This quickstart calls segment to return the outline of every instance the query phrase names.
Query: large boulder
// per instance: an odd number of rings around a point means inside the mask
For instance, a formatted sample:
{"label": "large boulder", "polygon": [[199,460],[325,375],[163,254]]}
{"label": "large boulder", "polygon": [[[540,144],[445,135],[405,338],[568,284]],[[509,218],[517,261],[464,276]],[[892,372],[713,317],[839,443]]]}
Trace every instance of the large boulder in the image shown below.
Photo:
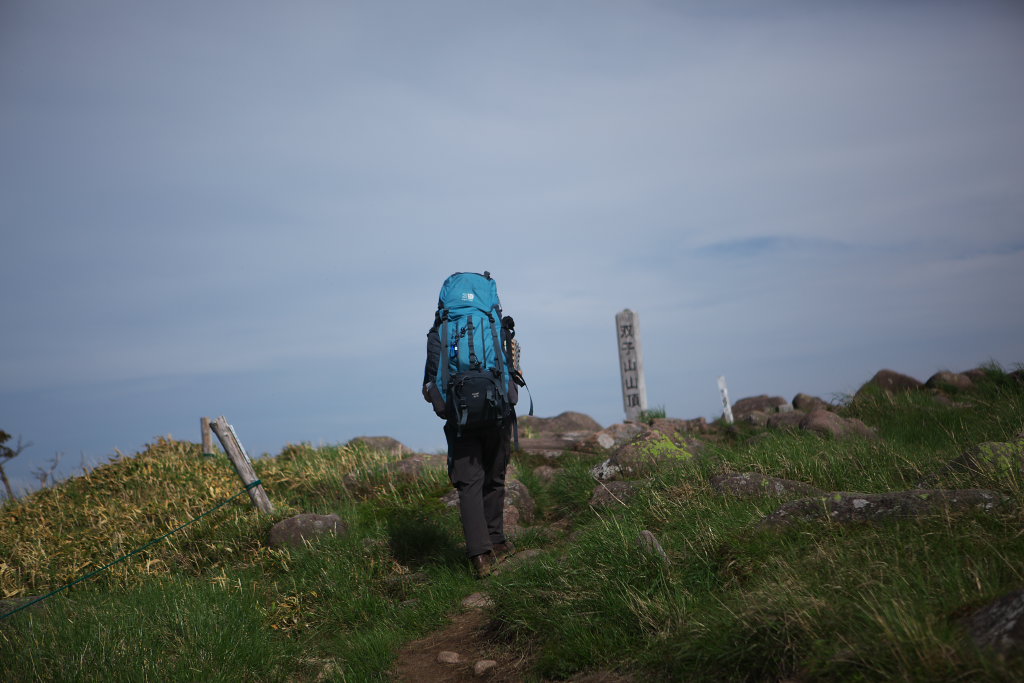
{"label": "large boulder", "polygon": [[785,428],[796,429],[800,427],[806,416],[806,413],[798,411],[792,411],[771,415],[766,415],[765,425],[770,428]]}
{"label": "large boulder", "polygon": [[970,614],[963,620],[971,638],[977,647],[1005,656],[1024,652],[1024,590],[1018,590],[1002,597]]}
{"label": "large boulder", "polygon": [[753,412],[771,413],[783,412],[779,408],[785,406],[791,409],[791,405],[785,398],[778,396],[759,395],[757,396],[743,398],[735,402],[732,406],[732,413],[736,421],[741,421],[746,419]]}
{"label": "large boulder", "polygon": [[585,414],[570,411],[551,418],[544,418],[529,416],[518,417],[519,441],[519,449],[526,452],[539,454],[549,458],[557,458],[565,452],[574,450],[578,442],[601,430],[601,425]]}
{"label": "large boulder", "polygon": [[887,394],[891,394],[917,390],[922,388],[923,384],[915,378],[888,369],[884,369],[879,371],[867,382],[861,386],[855,394],[855,398],[874,391],[880,390]]}
{"label": "large boulder", "polygon": [[835,492],[822,497],[812,497],[788,502],[762,520],[762,525],[770,527],[784,526],[797,521],[811,521],[825,519],[839,523],[870,522],[896,518],[909,518],[941,513],[972,510],[991,511],[1004,501],[1004,496],[994,491],[979,489],[951,490],[934,490],[918,489],[913,490],[871,494],[848,492]]}
{"label": "large boulder", "polygon": [[591,417],[582,413],[567,411],[554,417],[544,418],[533,416],[521,416],[517,418],[521,432],[530,432],[542,435],[561,435],[579,432],[595,432],[601,430],[602,426]]}
{"label": "large boulder", "polygon": [[830,409],[831,405],[827,402],[819,397],[803,393],[799,393],[792,399],[792,404],[795,410],[799,411],[808,412],[818,409]]}
{"label": "large boulder", "polygon": [[347,525],[337,514],[323,515],[305,513],[280,521],[271,527],[268,538],[268,544],[271,548],[300,547],[306,542],[326,534],[337,536],[344,535],[347,531]]}
{"label": "large boulder", "polygon": [[871,439],[877,438],[876,433],[857,418],[843,418],[832,412],[821,409],[817,409],[803,416],[799,424],[800,429],[811,431],[824,435],[830,435],[837,438],[848,437],[859,437]]}
{"label": "large boulder", "polygon": [[985,368],[979,367],[963,371],[962,374],[975,383],[988,377],[989,373]]}
{"label": "large boulder", "polygon": [[958,390],[963,390],[971,388],[974,384],[970,377],[964,374],[947,371],[939,371],[934,374],[926,381],[925,385],[929,388],[942,390],[952,388]]}
{"label": "large boulder", "polygon": [[723,474],[713,476],[710,481],[713,488],[720,493],[745,498],[798,496],[824,496],[825,492],[811,485],[797,481],[767,476],[754,472]]}
{"label": "large boulder", "polygon": [[695,419],[661,418],[655,418],[651,423],[651,429],[662,433],[675,441],[676,435],[697,434],[706,433],[710,430],[707,421],[703,416]]}
{"label": "large boulder", "polygon": [[681,437],[674,441],[659,432],[651,430],[639,436],[616,450],[609,459],[593,467],[590,474],[600,481],[622,478],[634,478],[647,474],[660,465],[671,463],[681,463],[690,461],[703,450],[703,443],[692,437]]}
{"label": "large boulder", "polygon": [[348,441],[344,446],[348,447],[391,454],[396,453],[402,455],[413,453],[413,450],[409,448],[394,438],[386,436],[359,436]]}

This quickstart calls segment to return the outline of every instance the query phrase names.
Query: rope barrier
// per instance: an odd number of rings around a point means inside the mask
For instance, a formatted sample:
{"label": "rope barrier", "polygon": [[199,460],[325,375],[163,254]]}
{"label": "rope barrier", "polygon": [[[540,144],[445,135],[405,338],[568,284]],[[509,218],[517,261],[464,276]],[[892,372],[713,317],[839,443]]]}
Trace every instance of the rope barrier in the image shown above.
{"label": "rope barrier", "polygon": [[209,510],[157,538],[151,540],[144,545],[117,559],[100,568],[93,571],[47,594],[26,603],[0,616],[0,621],[49,598],[104,571],[125,560],[135,555],[197,521],[216,511],[239,496],[262,484],[261,480],[257,479],[244,487],[241,491],[228,498]]}

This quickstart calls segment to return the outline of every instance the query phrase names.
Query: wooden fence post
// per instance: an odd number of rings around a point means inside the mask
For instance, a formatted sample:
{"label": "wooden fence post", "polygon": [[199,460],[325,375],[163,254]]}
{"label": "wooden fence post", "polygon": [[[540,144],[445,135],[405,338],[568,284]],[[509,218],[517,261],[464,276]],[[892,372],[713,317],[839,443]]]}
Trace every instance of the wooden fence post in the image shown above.
{"label": "wooden fence post", "polygon": [[640,340],[638,314],[626,308],[615,316],[618,342],[621,379],[625,414],[628,421],[638,421],[641,412],[647,410],[647,399],[643,363],[643,355]]}
{"label": "wooden fence post", "polygon": [[[247,487],[258,480],[251,461],[238,439],[233,428],[222,415],[213,421],[211,426],[236,470],[243,483]],[[266,492],[260,483],[247,490],[254,505],[261,511],[269,514],[273,512],[273,507]]]}
{"label": "wooden fence post", "polygon": [[201,431],[202,451],[203,455],[213,455],[213,436],[211,430],[211,422],[209,417],[201,417]]}

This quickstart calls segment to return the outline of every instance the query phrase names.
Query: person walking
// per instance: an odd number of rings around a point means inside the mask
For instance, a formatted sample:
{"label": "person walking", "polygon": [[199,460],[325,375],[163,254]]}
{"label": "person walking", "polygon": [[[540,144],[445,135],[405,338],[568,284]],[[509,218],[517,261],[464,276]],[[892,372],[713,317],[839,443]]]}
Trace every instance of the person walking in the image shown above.
{"label": "person walking", "polygon": [[422,392],[438,416],[445,420],[444,431],[448,446],[448,475],[458,494],[461,520],[466,543],[466,552],[477,576],[481,578],[491,574],[497,564],[515,552],[514,544],[506,537],[503,523],[506,469],[509,461],[519,386],[525,386],[518,364],[518,344],[514,339],[514,319],[502,316],[496,285],[488,272],[482,273],[456,273],[447,278],[442,286],[434,321],[427,334],[427,351]]}

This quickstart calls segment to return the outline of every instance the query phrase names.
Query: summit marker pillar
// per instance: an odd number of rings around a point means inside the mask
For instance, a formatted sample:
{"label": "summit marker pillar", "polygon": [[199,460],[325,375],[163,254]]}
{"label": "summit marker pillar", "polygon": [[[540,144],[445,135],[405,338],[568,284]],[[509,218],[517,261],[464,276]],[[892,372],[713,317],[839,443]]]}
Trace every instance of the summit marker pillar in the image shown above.
{"label": "summit marker pillar", "polygon": [[640,339],[638,313],[626,308],[615,316],[619,355],[624,410],[627,421],[639,421],[640,413],[647,409],[646,387],[643,368],[643,354]]}

